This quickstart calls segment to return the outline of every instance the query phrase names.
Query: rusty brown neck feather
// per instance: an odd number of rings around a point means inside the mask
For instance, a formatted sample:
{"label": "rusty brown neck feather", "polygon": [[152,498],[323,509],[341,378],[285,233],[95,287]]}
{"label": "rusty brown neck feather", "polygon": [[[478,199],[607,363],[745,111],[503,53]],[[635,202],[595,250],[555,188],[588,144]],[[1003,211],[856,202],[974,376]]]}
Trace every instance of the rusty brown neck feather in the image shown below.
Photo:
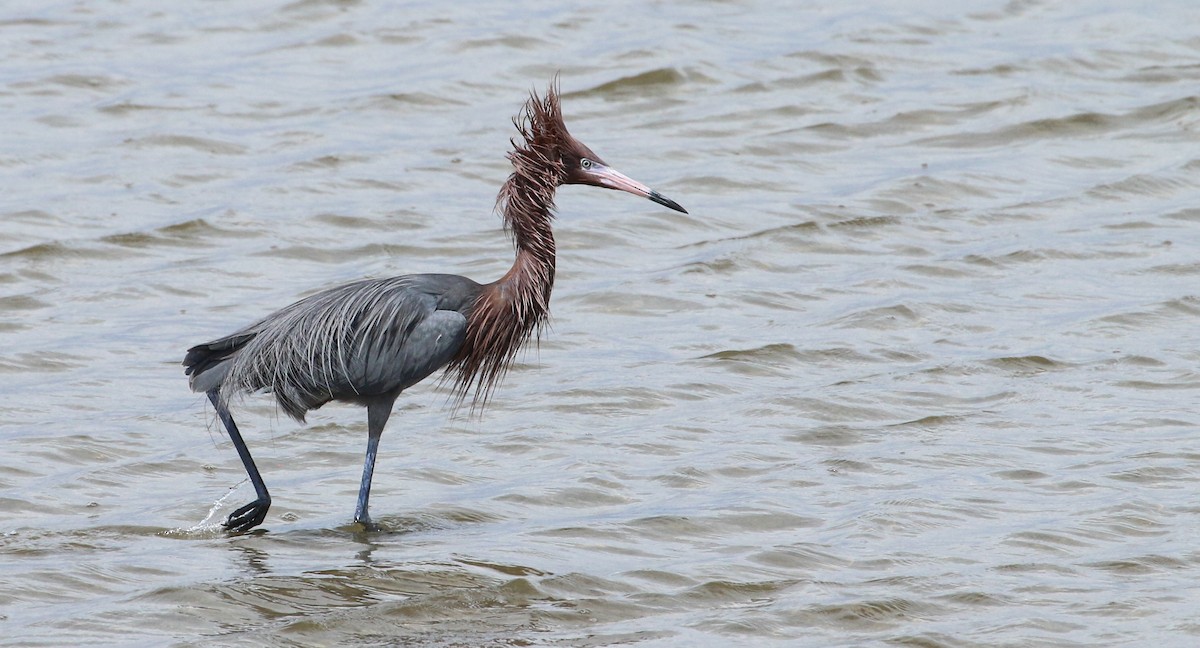
{"label": "rusty brown neck feather", "polygon": [[562,182],[562,170],[554,150],[554,138],[565,131],[558,116],[556,95],[552,90],[544,100],[532,99],[526,107],[524,123],[517,123],[525,142],[517,144],[509,155],[515,169],[499,192],[497,203],[516,247],[516,258],[510,270],[498,280],[485,286],[468,318],[466,337],[462,348],[450,365],[448,374],[461,401],[471,389],[474,393],[472,407],[482,407],[513,361],[517,352],[526,341],[539,335],[546,321],[555,272],[555,243],[551,226],[555,190]]}

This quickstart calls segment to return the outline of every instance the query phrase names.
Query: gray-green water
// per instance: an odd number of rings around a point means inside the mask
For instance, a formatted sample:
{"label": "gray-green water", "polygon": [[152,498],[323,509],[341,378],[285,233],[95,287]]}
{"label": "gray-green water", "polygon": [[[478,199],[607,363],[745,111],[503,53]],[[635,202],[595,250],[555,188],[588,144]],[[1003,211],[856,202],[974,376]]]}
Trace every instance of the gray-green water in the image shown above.
{"label": "gray-green water", "polygon": [[[841,646],[1193,646],[1200,640],[1200,411],[1200,40],[1194,3],[930,2],[817,3],[727,2],[494,3],[270,2],[5,3],[0,12],[0,645]],[[402,397],[383,442],[371,508],[386,530],[362,535],[349,526],[365,442],[364,411],[329,405],[297,427],[261,396],[235,410],[276,501],[261,533],[229,539],[216,524],[253,495],[235,453],[178,366],[186,347],[230,331],[313,290],[365,276],[444,270],[491,281],[511,264],[511,248],[490,208],[506,173],[510,120],[531,88],[542,89],[559,70],[569,127],[610,163],[689,207],[689,217],[625,195],[573,187],[561,191],[553,330],[519,363],[481,418],[449,417],[444,390],[424,384]]]}

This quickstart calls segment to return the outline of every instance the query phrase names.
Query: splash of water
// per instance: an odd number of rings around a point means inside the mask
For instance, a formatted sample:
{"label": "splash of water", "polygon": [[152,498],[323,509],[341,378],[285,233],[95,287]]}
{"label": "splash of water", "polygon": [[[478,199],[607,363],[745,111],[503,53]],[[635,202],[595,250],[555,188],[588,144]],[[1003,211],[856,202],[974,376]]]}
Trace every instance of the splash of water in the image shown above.
{"label": "splash of water", "polygon": [[214,502],[203,520],[189,528],[179,530],[183,533],[194,533],[208,531],[212,530],[220,526],[220,522],[212,522],[217,513],[223,506],[224,502],[230,498],[241,486],[248,482],[248,478],[243,480],[230,487],[227,493]]}

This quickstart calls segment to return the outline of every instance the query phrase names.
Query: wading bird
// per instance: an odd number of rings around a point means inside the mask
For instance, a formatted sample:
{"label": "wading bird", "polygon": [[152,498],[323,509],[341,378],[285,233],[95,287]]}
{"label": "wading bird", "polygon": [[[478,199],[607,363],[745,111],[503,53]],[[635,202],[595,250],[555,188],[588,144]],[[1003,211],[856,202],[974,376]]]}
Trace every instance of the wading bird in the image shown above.
{"label": "wading bird", "polygon": [[485,285],[454,274],[421,274],[363,280],[313,294],[230,335],[190,348],[183,363],[192,391],[206,393],[230,437],[256,491],[257,499],[233,512],[223,524],[230,532],[242,533],[262,523],[271,503],[269,492],[229,411],[230,398],[240,393],[270,392],[287,415],[302,423],[307,412],[334,400],[355,403],[367,407],[368,441],[354,521],[371,529],[368,501],[379,440],[398,394],[444,366],[460,402],[472,390],[475,405],[484,405],[521,346],[545,324],[555,272],[555,244],[551,225],[556,187],[566,184],[581,184],[625,191],[686,214],[682,206],[609,167],[589,148],[569,134],[562,119],[557,89],[553,83],[543,99],[533,93],[515,122],[521,137],[507,156],[515,168],[499,192],[496,205],[515,244],[516,260],[501,278]]}

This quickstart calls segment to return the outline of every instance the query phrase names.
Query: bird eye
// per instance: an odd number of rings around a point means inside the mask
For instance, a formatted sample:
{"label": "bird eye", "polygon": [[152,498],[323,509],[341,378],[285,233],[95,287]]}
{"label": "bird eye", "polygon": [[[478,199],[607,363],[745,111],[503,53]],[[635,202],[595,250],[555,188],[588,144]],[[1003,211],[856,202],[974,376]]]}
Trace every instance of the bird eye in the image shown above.
{"label": "bird eye", "polygon": [[583,170],[589,170],[593,167],[593,162],[587,158],[581,158],[580,165]]}

